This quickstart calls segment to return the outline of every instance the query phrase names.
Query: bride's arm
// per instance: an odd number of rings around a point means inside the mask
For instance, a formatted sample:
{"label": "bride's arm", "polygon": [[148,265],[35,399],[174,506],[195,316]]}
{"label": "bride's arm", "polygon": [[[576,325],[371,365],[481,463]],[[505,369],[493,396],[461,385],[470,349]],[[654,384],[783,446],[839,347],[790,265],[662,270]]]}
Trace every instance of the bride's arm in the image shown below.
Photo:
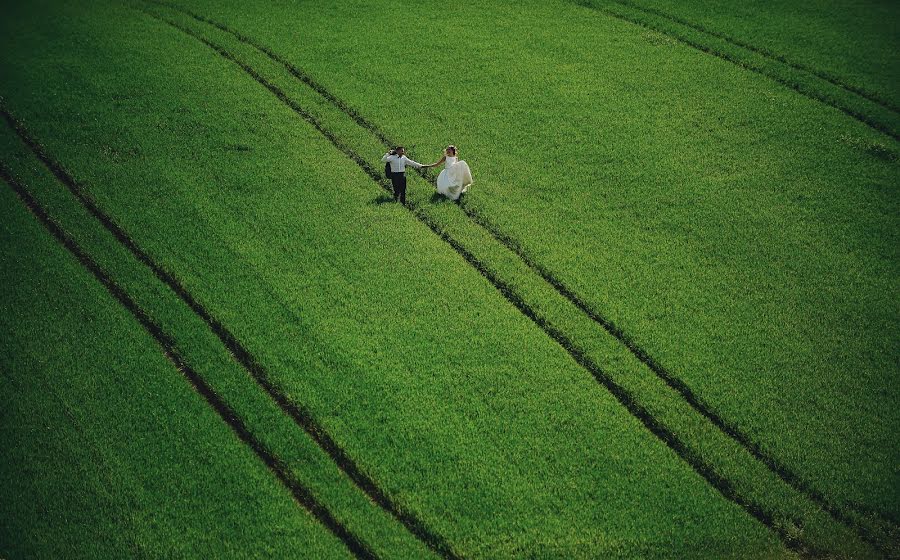
{"label": "bride's arm", "polygon": [[432,167],[437,166],[441,164],[446,160],[446,156],[445,155],[441,157],[441,159],[436,162],[435,163],[423,166],[424,167]]}

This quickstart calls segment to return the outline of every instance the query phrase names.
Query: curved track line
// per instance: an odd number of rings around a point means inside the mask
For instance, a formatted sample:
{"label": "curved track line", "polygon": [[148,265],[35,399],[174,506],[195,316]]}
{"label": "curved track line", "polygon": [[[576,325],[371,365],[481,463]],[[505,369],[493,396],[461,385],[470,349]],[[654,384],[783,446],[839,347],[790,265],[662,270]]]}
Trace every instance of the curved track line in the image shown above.
{"label": "curved track line", "polygon": [[358,559],[377,559],[375,553],[339,521],[316,499],[314,495],[293,476],[283,462],[255,437],[235,412],[184,359],[176,349],[173,338],[161,328],[55,221],[22,184],[17,181],[6,166],[0,162],[0,177],[5,181],[48,232],[80,262],[138,322],[157,343],[165,356],[186,379],[194,389],[230,428],[240,440],[253,451],[285,488],[289,490],[295,501],[309,511],[315,518],[338,538]]}
{"label": "curved track line", "polygon": [[[871,538],[867,529],[846,515],[843,508],[832,502],[801,476],[768,453],[748,435],[734,424],[726,420],[697,394],[682,380],[657,361],[616,324],[598,312],[576,293],[543,266],[532,259],[522,248],[520,243],[484,218],[474,209],[461,202],[459,206],[465,215],[513,253],[529,268],[533,270],[559,294],[621,343],[671,389],[675,391],[690,407],[709,421],[722,433],[742,447],[791,488],[805,496],[829,514],[832,518],[867,538]],[[275,62],[281,65],[293,76],[308,86],[388,147],[397,145],[377,126],[306,73],[267,47],[222,23],[180,7],[153,0],[158,4],[181,12],[198,21],[213,26],[261,52]],[[370,165],[354,153],[352,157],[371,177],[374,172]],[[434,185],[436,181],[435,177],[425,171],[416,170],[422,178]],[[389,193],[391,188],[382,185]],[[847,509],[856,509],[848,504]]]}
{"label": "curved track line", "polygon": [[793,61],[764,47],[759,47],[685,19],[681,17],[655,8],[642,6],[628,0],[611,0],[617,3],[643,12],[655,15],[720,39],[731,44],[745,49],[777,62],[782,63],[796,70],[810,74],[850,93],[854,94],[895,113],[900,113],[900,107],[877,94],[855,85],[849,84],[838,78],[826,72],[801,63]]}
{"label": "curved track line", "polygon": [[[730,481],[718,473],[711,464],[695,453],[670,429],[661,423],[631,395],[629,391],[617,383],[597,365],[561,331],[551,325],[520,297],[514,289],[496,275],[461,244],[442,229],[440,225],[413,203],[408,201],[405,207],[421,222],[444,241],[498,290],[503,297],[563,348],[576,362],[585,369],[634,417],[725,498],[744,509],[747,513],[776,534],[788,549],[816,556],[822,554],[808,544],[800,542],[775,520],[772,514],[760,504],[739,494]],[[338,149],[354,162],[374,181],[384,189],[389,190],[379,173],[361,157],[343,144],[312,115],[287,96],[284,92],[261,76],[251,67],[237,59],[228,51],[191,30],[160,16],[147,14],[194,38],[212,49],[225,59],[233,63],[264,87],[316,129]]]}
{"label": "curved track line", "polygon": [[107,214],[85,193],[82,186],[32,138],[24,126],[0,103],[0,111],[9,125],[38,158],[75,197],[88,212],[92,215],[140,262],[151,270],[157,278],[169,287],[213,332],[234,358],[281,409],[324,450],[345,475],[374,502],[397,519],[425,545],[446,559],[455,560],[459,558],[442,536],[432,531],[417,517],[394,502],[359,466],[334,439],[306,407],[290,399],[271,379],[268,373],[251,352],[244,347],[230,330],[209,312],[182,284],[172,273],[166,270],[145,251]]}
{"label": "curved track line", "polygon": [[[588,0],[576,0],[577,4],[589,9],[601,12],[609,16],[667,36],[690,47],[726,61],[778,83],[808,98],[833,108],[877,131],[900,142],[900,134],[889,126],[826,96],[820,92],[783,78],[742,61],[732,55],[725,53],[676,33],[635,17],[616,12],[608,8],[596,5]],[[629,8],[632,6],[612,0],[621,5]]]}

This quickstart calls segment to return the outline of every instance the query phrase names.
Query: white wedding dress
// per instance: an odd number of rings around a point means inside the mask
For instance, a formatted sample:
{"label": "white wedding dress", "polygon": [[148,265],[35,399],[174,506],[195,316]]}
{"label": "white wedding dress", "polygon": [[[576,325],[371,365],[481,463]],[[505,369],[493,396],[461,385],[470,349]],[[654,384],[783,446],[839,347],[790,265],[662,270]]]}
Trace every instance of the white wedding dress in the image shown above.
{"label": "white wedding dress", "polygon": [[452,200],[458,200],[461,194],[467,190],[468,186],[473,183],[471,172],[469,167],[465,161],[458,161],[457,156],[447,156],[445,159],[445,167],[440,173],[436,182],[438,192],[443,195]]}

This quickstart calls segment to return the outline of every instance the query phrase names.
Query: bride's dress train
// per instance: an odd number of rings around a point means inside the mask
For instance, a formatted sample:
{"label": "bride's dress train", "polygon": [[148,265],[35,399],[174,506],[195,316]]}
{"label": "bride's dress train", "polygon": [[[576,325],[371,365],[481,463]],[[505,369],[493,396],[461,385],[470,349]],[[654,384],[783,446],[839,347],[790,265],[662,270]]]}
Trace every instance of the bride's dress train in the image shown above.
{"label": "bride's dress train", "polygon": [[445,167],[440,173],[436,182],[438,192],[443,195],[452,200],[458,200],[461,194],[467,190],[468,186],[473,183],[471,172],[469,167],[465,161],[458,161],[458,158],[454,156],[447,156],[445,160]]}

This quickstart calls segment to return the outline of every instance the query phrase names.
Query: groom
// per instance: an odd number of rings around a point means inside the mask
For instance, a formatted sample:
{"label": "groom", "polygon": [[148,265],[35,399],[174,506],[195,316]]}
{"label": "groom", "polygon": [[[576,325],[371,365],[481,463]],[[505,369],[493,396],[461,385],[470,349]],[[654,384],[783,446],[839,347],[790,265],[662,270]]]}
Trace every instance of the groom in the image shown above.
{"label": "groom", "polygon": [[398,145],[395,149],[390,151],[383,156],[381,161],[389,164],[390,172],[388,175],[392,182],[395,201],[399,200],[401,204],[405,204],[406,200],[406,178],[405,174],[406,166],[410,166],[419,169],[425,166],[408,158],[405,154],[405,148]]}

